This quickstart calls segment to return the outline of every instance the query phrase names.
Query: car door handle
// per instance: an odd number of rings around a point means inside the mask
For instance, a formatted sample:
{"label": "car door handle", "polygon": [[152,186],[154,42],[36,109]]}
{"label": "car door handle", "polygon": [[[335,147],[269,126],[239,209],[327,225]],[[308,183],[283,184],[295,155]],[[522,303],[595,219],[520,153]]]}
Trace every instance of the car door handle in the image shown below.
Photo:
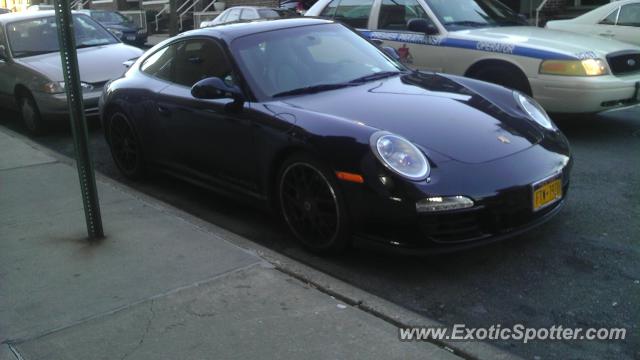
{"label": "car door handle", "polygon": [[159,105],[158,104],[157,109],[158,113],[164,116],[167,116],[171,114],[171,111],[167,108],[163,106]]}

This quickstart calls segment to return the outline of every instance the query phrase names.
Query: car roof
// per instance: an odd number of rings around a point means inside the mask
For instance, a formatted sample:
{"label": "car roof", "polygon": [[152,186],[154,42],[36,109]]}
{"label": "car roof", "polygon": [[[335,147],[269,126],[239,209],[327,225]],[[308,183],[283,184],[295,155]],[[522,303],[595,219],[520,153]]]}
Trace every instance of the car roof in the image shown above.
{"label": "car roof", "polygon": [[[0,14],[0,24],[5,24],[17,21],[34,19],[55,16],[55,10],[44,10],[42,11],[26,11],[15,13],[4,14]],[[74,14],[79,14],[75,11],[73,11]]]}
{"label": "car roof", "polygon": [[241,22],[226,24],[222,24],[186,32],[178,36],[213,36],[224,40],[230,42],[237,38],[262,32],[305,26],[336,23],[334,21],[309,17],[303,17],[299,18],[276,19],[270,20],[258,20],[246,22]]}

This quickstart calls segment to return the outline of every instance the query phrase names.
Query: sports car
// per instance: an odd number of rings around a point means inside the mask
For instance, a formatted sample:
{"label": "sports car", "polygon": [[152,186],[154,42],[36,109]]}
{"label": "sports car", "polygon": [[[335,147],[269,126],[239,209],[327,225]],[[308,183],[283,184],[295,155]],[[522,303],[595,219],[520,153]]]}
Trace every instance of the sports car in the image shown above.
{"label": "sports car", "polygon": [[545,221],[558,213],[567,196],[572,161],[568,142],[537,102],[524,94],[491,84],[457,76],[410,70],[356,32],[334,21],[301,18],[223,25],[186,32],[154,46],[133,65],[123,77],[107,84],[100,101],[101,120],[115,163],[125,176],[139,180],[151,167],[211,189],[240,196],[265,205],[282,215],[286,225],[302,244],[317,253],[342,250],[355,239],[391,246],[401,251],[451,251],[513,236]]}

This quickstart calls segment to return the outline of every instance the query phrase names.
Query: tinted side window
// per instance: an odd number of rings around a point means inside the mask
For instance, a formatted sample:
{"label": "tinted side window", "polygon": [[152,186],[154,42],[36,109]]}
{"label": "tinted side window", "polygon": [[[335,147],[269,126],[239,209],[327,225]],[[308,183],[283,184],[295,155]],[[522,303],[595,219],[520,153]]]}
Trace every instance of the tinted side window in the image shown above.
{"label": "tinted side window", "polygon": [[369,15],[371,11],[373,0],[342,0],[339,4],[334,15],[334,19],[342,22],[356,28],[365,28],[367,27]]}
{"label": "tinted side window", "polygon": [[621,9],[620,14],[618,20],[618,26],[627,26],[640,27],[640,4],[630,4],[624,5]]}
{"label": "tinted side window", "polygon": [[383,0],[380,10],[378,29],[406,31],[407,29],[407,24],[409,20],[419,18],[425,19],[432,22],[420,4],[415,0]]}
{"label": "tinted side window", "polygon": [[240,18],[241,9],[230,9],[230,10],[227,16],[224,21],[225,23],[227,22],[231,22],[238,21]]}
{"label": "tinted side window", "polygon": [[226,58],[222,50],[218,45],[211,41],[198,39],[186,41],[182,43],[177,50],[175,61],[175,75],[174,82],[178,84],[190,87],[200,80],[210,77],[218,77],[224,79],[228,82],[232,81],[231,74],[231,67]]}
{"label": "tinted side window", "polygon": [[176,51],[176,45],[174,44],[159,50],[152,55],[143,62],[140,69],[145,73],[163,80],[170,81],[172,80],[173,64]]}
{"label": "tinted side window", "polygon": [[320,18],[321,17],[332,19],[335,15],[337,7],[340,1],[341,0],[333,0],[326,6],[320,14]]}
{"label": "tinted side window", "polygon": [[257,13],[254,10],[250,9],[244,9],[242,12],[241,16],[241,20],[252,20],[259,19],[259,17]]}
{"label": "tinted side window", "polygon": [[617,18],[619,10],[619,8],[618,8],[610,14],[604,19],[600,22],[600,24],[607,25],[615,25],[616,23]]}

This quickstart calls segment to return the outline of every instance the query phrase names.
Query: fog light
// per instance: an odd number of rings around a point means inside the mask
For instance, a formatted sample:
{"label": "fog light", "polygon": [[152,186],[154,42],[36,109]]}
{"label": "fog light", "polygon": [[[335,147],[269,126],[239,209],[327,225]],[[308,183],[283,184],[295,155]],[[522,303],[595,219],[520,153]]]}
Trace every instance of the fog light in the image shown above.
{"label": "fog light", "polygon": [[416,203],[416,210],[419,212],[435,212],[455,210],[469,208],[474,206],[474,202],[470,198],[463,196],[452,196],[450,197],[432,197],[421,200]]}

